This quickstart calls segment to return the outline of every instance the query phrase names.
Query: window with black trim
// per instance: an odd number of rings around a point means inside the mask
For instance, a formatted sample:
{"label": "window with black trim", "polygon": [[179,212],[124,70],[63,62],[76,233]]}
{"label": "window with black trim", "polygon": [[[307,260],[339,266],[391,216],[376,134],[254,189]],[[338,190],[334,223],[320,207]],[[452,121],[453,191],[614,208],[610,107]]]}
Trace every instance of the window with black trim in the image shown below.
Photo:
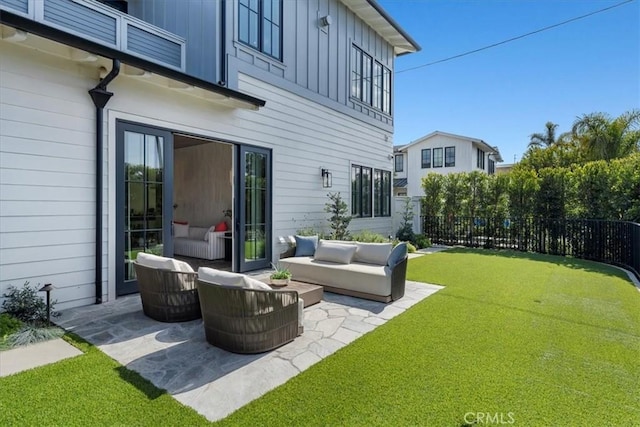
{"label": "window with black trim", "polygon": [[352,45],[351,70],[351,97],[356,99],[388,114],[391,114],[391,73],[390,69],[386,67],[359,48]]}
{"label": "window with black trim", "polygon": [[431,168],[431,149],[422,149],[421,152],[421,168]]}
{"label": "window with black trim", "polygon": [[488,162],[488,174],[491,175],[495,174],[495,161],[491,159],[489,159]]}
{"label": "window with black trim", "polygon": [[439,167],[443,167],[443,148],[434,148],[433,151],[433,167],[435,168]]}
{"label": "window with black trim", "polygon": [[352,204],[352,215],[356,217],[371,217],[372,194],[373,190],[372,185],[372,168],[356,165],[352,165],[352,193],[351,198]]}
{"label": "window with black trim", "polygon": [[395,172],[403,172],[404,163],[403,154],[396,154],[394,158],[395,164],[395,169],[394,167]]}
{"label": "window with black trim", "polygon": [[391,172],[377,169],[374,169],[374,217],[387,217],[391,216]]}
{"label": "window with black trim", "polygon": [[453,147],[445,147],[445,159],[444,166],[447,167],[455,167],[455,146],[451,146]]}
{"label": "window with black trim", "polygon": [[282,5],[281,0],[239,0],[238,29],[238,35],[240,42],[252,47],[276,59],[281,60],[282,28],[281,24],[282,10]]}
{"label": "window with black trim", "polygon": [[477,167],[480,169],[484,170],[485,168],[485,153],[481,149],[477,148]]}

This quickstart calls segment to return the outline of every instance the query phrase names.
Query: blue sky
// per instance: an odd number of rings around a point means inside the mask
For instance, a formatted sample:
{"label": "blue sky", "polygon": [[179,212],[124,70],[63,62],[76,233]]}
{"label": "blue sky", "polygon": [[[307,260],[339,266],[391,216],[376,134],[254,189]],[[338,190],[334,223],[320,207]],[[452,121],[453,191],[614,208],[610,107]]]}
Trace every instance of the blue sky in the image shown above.
{"label": "blue sky", "polygon": [[397,58],[395,66],[395,126],[394,145],[407,143],[436,130],[482,139],[491,145],[497,145],[506,164],[519,160],[526,149],[531,133],[543,131],[547,120],[559,124],[559,132],[569,131],[576,116],[598,111],[617,116],[633,108],[640,108],[640,0],[635,1],[602,13],[509,43],[461,58],[412,71],[397,73],[403,70],[472,50],[551,25],[622,2],[607,0],[484,0],[480,1],[426,0],[379,0],[380,5],[422,46],[422,51]]}

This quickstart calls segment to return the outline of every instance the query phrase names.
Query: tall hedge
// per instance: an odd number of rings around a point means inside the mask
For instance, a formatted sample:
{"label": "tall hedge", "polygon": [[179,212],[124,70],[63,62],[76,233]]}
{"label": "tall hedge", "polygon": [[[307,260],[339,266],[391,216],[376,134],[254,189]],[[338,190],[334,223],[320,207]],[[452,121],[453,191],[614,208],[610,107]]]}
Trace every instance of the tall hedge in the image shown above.
{"label": "tall hedge", "polygon": [[429,174],[422,179],[422,186],[425,192],[422,215],[427,216],[505,217],[574,218],[620,220],[640,222],[640,154],[635,154],[626,158],[609,161],[599,161],[561,168],[543,168],[537,171],[524,165],[517,165],[509,174],[487,176],[476,171],[469,173],[456,173],[444,175]]}

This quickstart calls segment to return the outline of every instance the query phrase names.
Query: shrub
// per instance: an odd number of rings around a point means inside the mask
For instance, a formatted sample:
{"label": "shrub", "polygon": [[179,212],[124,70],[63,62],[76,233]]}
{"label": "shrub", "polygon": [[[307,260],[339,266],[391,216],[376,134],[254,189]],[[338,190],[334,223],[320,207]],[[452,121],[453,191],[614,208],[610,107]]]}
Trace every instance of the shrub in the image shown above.
{"label": "shrub", "polygon": [[431,241],[427,236],[423,235],[416,235],[415,238],[415,243],[417,247],[419,249],[431,247],[432,246],[432,242]]}
{"label": "shrub", "polygon": [[413,231],[413,224],[414,214],[412,202],[410,198],[406,198],[405,200],[403,213],[402,218],[403,222],[396,234],[397,239],[402,241],[415,242],[415,235]]}
{"label": "shrub", "polygon": [[0,313],[0,341],[4,341],[8,336],[16,332],[20,329],[23,324],[20,320],[11,315],[7,313]]}
{"label": "shrub", "polygon": [[368,230],[362,230],[352,236],[352,240],[365,243],[389,243],[389,238],[377,233],[372,232]]}
{"label": "shrub", "polygon": [[407,243],[407,247],[408,253],[415,253],[416,251],[416,247],[412,244],[408,242]]}
{"label": "shrub", "polygon": [[[6,298],[2,305],[3,311],[24,322],[31,323],[46,323],[47,319],[47,307],[45,302],[38,293],[38,288],[33,288],[29,286],[29,282],[25,282],[24,286],[21,288],[10,286],[8,294],[2,295]],[[50,302],[51,316],[54,317],[60,315],[52,309],[57,301],[54,300]]]}
{"label": "shrub", "polygon": [[350,237],[348,229],[352,216],[347,215],[348,209],[348,205],[343,200],[339,192],[337,193],[330,193],[327,195],[331,201],[325,204],[325,211],[331,215],[329,219],[332,239],[341,240],[349,240]]}

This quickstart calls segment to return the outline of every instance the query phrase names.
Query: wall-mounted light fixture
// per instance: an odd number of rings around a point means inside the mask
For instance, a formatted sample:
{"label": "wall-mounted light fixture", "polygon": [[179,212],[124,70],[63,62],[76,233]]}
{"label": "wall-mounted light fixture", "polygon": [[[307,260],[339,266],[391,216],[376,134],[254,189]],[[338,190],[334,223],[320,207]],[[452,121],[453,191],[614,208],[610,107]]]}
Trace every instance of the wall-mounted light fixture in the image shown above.
{"label": "wall-mounted light fixture", "polygon": [[324,16],[319,19],[320,25],[322,27],[327,27],[331,25],[332,23],[332,17],[329,15],[325,15],[327,16]]}
{"label": "wall-mounted light fixture", "polygon": [[322,182],[323,188],[331,188],[332,186],[332,174],[328,169],[322,168],[321,170]]}
{"label": "wall-mounted light fixture", "polygon": [[393,154],[389,154],[388,157],[389,160],[393,160],[394,159],[394,155]]}

